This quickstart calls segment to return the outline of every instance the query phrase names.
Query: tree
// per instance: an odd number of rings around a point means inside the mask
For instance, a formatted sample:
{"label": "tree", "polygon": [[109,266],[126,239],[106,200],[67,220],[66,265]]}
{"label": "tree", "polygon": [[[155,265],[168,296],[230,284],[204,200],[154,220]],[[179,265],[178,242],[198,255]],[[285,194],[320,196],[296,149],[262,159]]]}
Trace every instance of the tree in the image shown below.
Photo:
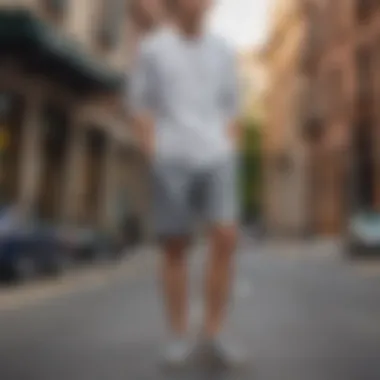
{"label": "tree", "polygon": [[240,178],[241,200],[241,204],[243,215],[245,221],[256,219],[260,213],[262,198],[261,194],[262,186],[262,176],[261,143],[261,133],[259,123],[253,118],[242,120],[243,137],[242,140],[242,148],[240,156]]}

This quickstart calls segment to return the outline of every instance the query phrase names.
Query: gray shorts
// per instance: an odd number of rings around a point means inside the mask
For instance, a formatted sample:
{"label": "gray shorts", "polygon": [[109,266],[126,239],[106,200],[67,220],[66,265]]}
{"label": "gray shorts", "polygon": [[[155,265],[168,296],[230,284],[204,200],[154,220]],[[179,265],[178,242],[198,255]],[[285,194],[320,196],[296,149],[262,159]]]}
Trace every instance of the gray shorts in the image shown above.
{"label": "gray shorts", "polygon": [[235,224],[238,218],[238,210],[237,171],[235,159],[229,159],[209,167],[198,169],[177,162],[167,163],[155,163],[153,170],[153,203],[152,207],[154,228],[158,237],[187,236],[192,234],[196,222],[200,221],[210,224]]}

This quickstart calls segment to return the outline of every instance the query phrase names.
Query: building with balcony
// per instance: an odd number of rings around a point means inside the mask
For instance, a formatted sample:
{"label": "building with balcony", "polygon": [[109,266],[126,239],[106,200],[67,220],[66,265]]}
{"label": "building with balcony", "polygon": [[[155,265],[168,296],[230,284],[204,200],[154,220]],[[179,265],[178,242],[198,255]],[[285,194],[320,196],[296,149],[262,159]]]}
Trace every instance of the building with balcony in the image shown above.
{"label": "building with balcony", "polygon": [[145,186],[142,177],[142,164],[130,131],[125,113],[121,107],[130,56],[128,34],[130,26],[126,0],[0,0],[0,148],[1,152],[0,171],[2,202],[18,204],[23,212],[36,214],[43,219],[60,221],[66,223],[89,225],[112,230],[117,226],[119,213],[126,212],[141,216],[146,214]]}
{"label": "building with balcony", "polygon": [[380,60],[379,40],[380,34],[380,7],[377,2],[356,0],[336,1],[309,0],[309,33],[302,50],[303,60],[303,71],[310,84],[304,98],[303,127],[309,151],[310,172],[309,185],[309,219],[314,231],[320,234],[338,234],[344,230],[351,214],[359,209],[380,209],[380,162],[379,158],[380,146],[380,114],[377,105],[380,99],[380,76],[376,68]]}
{"label": "building with balcony", "polygon": [[305,85],[305,77],[300,69],[301,61],[301,48],[306,34],[307,24],[302,0],[274,0],[268,40],[261,54],[262,58],[267,70],[267,82],[264,97],[265,118],[263,127],[264,195],[263,217],[268,232],[277,235],[302,235],[308,231],[307,214],[307,172],[306,147],[302,137],[299,113]]}

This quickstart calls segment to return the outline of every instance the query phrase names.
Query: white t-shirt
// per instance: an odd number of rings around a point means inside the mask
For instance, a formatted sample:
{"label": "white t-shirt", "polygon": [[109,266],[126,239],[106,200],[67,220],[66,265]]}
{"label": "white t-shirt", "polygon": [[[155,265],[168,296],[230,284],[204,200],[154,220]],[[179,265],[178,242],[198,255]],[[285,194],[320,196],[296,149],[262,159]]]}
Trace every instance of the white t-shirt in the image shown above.
{"label": "white t-shirt", "polygon": [[206,34],[194,40],[187,39],[174,28],[166,27],[156,32],[144,40],[141,44],[138,58],[130,79],[129,92],[129,104],[133,113],[149,113],[155,121],[155,159],[160,161],[165,160],[182,160],[188,164],[206,165],[225,159],[234,153],[234,147],[227,134],[226,129],[229,123],[237,117],[238,107],[238,84],[234,53],[221,38]]}

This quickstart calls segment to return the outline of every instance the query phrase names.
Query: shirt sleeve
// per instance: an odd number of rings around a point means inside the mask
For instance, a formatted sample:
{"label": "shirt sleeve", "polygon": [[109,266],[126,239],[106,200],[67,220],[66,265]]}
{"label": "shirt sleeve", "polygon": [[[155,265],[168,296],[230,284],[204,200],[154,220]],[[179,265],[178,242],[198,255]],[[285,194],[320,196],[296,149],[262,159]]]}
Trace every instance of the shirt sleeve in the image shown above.
{"label": "shirt sleeve", "polygon": [[222,97],[222,102],[225,114],[228,120],[232,120],[236,119],[239,115],[240,102],[239,91],[239,81],[238,76],[237,61],[236,57],[234,53],[229,51],[227,55],[225,68],[224,79],[224,83]]}
{"label": "shirt sleeve", "polygon": [[152,60],[148,50],[142,45],[139,50],[131,72],[127,93],[127,105],[132,115],[138,115],[146,113],[153,113],[155,106],[155,98],[154,94],[155,92],[154,75],[152,65]]}

